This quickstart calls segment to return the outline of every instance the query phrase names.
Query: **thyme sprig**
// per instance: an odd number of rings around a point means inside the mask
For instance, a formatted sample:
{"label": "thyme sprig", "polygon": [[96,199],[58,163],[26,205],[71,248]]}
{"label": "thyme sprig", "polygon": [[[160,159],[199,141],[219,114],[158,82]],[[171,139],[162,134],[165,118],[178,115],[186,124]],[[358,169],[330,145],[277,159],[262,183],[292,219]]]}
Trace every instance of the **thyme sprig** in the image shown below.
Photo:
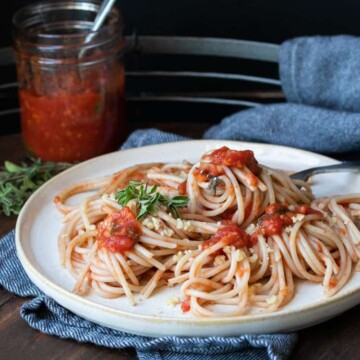
{"label": "thyme sprig", "polygon": [[129,201],[135,199],[138,204],[138,213],[137,218],[138,220],[150,213],[155,213],[159,205],[163,205],[170,210],[175,219],[179,217],[178,208],[188,205],[189,199],[187,196],[177,196],[170,198],[157,191],[157,185],[148,186],[148,183],[144,183],[137,181],[130,181],[128,186],[126,188],[119,191],[115,194],[115,199],[120,205],[125,206],[127,205]]}
{"label": "thyme sprig", "polygon": [[5,161],[3,167],[0,167],[0,212],[1,212],[8,216],[12,214],[18,215],[23,205],[33,192],[38,189],[41,185],[60,172],[70,167],[72,164],[62,162],[57,163],[53,162],[44,162],[39,159],[29,158],[29,162],[23,162],[18,165],[9,161]]}

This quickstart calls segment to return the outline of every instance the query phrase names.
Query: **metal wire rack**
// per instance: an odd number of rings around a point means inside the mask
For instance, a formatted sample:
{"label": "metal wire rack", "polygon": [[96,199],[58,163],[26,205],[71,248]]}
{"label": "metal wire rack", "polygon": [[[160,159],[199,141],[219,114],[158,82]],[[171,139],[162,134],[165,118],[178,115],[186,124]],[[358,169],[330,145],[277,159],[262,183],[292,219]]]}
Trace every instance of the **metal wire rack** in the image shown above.
{"label": "metal wire rack", "polygon": [[[126,38],[125,62],[126,66],[126,94],[128,106],[128,116],[133,127],[147,127],[157,122],[178,121],[191,124],[205,122],[210,124],[220,120],[224,116],[240,109],[258,106],[264,103],[284,101],[277,72],[279,45],[235,39],[163,36],[143,36],[131,35]],[[17,100],[17,85],[12,47],[0,48],[0,70],[2,74],[2,83],[0,83],[0,133],[17,131],[19,126],[19,112]]]}

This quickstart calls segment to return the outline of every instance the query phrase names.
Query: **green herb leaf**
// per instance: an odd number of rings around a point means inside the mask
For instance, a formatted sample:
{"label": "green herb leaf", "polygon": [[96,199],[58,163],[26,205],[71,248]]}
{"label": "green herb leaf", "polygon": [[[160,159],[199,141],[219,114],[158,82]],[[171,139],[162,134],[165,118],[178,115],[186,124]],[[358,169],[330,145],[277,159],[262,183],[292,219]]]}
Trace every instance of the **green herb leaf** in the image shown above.
{"label": "green herb leaf", "polygon": [[187,205],[189,201],[189,197],[187,196],[176,196],[174,197],[168,201],[167,205],[171,211],[172,215],[176,218],[180,217],[179,216],[178,207],[182,207]]}
{"label": "green herb leaf", "polygon": [[175,218],[179,217],[178,207],[182,207],[188,205],[189,199],[187,196],[176,196],[172,198],[169,198],[157,191],[157,186],[155,185],[150,186],[141,182],[135,181],[130,181],[128,186],[126,188],[119,191],[115,195],[115,199],[120,205],[125,206],[127,205],[129,201],[135,199],[138,204],[138,213],[137,218],[138,220],[150,213],[156,213],[159,204],[166,206]]}
{"label": "green herb leaf", "polygon": [[21,167],[18,166],[12,162],[8,161],[5,161],[4,164],[5,169],[10,173],[14,173],[18,172],[22,170]]}
{"label": "green herb leaf", "polygon": [[1,212],[8,216],[12,214],[17,215],[26,201],[34,191],[56,174],[70,167],[73,164],[65,163],[43,162],[39,159],[35,159],[31,158],[29,162],[24,162],[19,165],[9,161],[4,161],[4,167],[0,168],[0,212]]}
{"label": "green herb leaf", "polygon": [[189,197],[187,196],[182,196],[178,195],[180,196],[176,196],[170,199],[169,198],[168,206],[173,206],[180,207],[185,206],[187,205],[189,201]]}

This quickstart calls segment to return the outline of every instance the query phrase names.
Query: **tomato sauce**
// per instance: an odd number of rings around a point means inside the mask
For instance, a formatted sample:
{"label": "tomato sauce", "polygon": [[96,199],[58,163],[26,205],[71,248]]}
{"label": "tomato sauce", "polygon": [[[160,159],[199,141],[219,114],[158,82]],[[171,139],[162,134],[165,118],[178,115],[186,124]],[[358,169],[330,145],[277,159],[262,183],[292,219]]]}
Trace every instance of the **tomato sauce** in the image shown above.
{"label": "tomato sauce", "polygon": [[248,246],[252,243],[250,237],[245,231],[241,229],[235,224],[230,221],[226,221],[223,226],[219,228],[215,235],[208,240],[204,241],[201,245],[201,249],[204,250],[214,245],[220,241],[225,245],[223,246],[234,245],[236,249]]}
{"label": "tomato sauce", "polygon": [[49,74],[34,72],[31,85],[19,88],[19,98],[21,113],[22,136],[26,147],[31,154],[45,161],[65,161],[72,162],[81,161],[114,150],[125,136],[124,68],[119,64],[112,64],[110,69],[97,68],[82,70],[65,70]]}
{"label": "tomato sauce", "polygon": [[184,182],[180,183],[178,187],[178,191],[180,195],[187,195],[187,181],[185,180]]}
{"label": "tomato sauce", "polygon": [[226,221],[229,220],[231,221],[233,217],[237,210],[236,208],[231,208],[233,209],[227,209],[222,215],[222,219]]}
{"label": "tomato sauce", "polygon": [[286,215],[274,214],[272,215],[266,215],[262,216],[259,220],[259,224],[260,228],[264,230],[266,236],[270,236],[277,235],[281,234],[283,228],[292,224],[292,221],[290,217]]}
{"label": "tomato sauce", "polygon": [[106,217],[105,220],[99,223],[97,229],[97,239],[99,242],[100,247],[105,248],[114,253],[121,253],[131,249],[141,236],[141,225],[136,219],[136,215],[131,211],[129,207],[125,207],[119,211],[115,211]]}
{"label": "tomato sauce", "polygon": [[286,204],[280,204],[274,203],[276,204],[270,204],[265,210],[265,214],[259,218],[258,223],[259,227],[263,230],[265,235],[267,236],[280,235],[282,232],[284,227],[291,225],[293,223],[291,217],[295,215],[294,212],[289,212]]}
{"label": "tomato sauce", "polygon": [[181,304],[181,308],[183,312],[187,312],[190,311],[191,307],[190,303],[190,299],[187,299],[183,300]]}
{"label": "tomato sauce", "polygon": [[[198,182],[205,182],[209,180],[210,179],[209,174],[209,172],[205,169],[194,168],[193,174],[195,178]],[[214,176],[218,176],[216,175],[211,175]]]}
{"label": "tomato sauce", "polygon": [[258,222],[259,228],[263,231],[266,236],[280,235],[285,227],[293,224],[292,218],[298,214],[307,215],[311,214],[322,215],[320,211],[315,210],[308,205],[304,204],[296,206],[294,210],[289,210],[287,204],[274,203],[269,205],[266,209],[264,215],[259,218]]}
{"label": "tomato sauce", "polygon": [[295,208],[295,212],[298,213],[305,215],[313,214],[317,215],[321,215],[323,214],[319,211],[310,207],[309,205],[305,204],[301,205],[300,205]]}
{"label": "tomato sauce", "polygon": [[202,159],[201,167],[208,171],[212,176],[218,176],[218,166],[222,165],[232,167],[236,167],[240,169],[246,166],[253,174],[258,175],[261,173],[261,169],[258,164],[257,160],[255,159],[253,151],[249,150],[232,150],[225,146],[220,148],[213,151],[209,154],[203,155]]}

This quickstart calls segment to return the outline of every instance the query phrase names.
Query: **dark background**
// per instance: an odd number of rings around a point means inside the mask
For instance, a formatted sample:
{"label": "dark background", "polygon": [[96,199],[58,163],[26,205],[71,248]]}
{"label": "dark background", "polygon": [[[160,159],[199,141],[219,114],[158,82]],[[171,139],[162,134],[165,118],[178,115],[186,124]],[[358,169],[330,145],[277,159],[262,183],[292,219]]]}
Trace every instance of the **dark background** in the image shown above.
{"label": "dark background", "polygon": [[[302,35],[327,35],[344,33],[358,35],[360,34],[359,16],[360,12],[360,2],[356,0],[266,0],[166,0],[118,0],[116,4],[122,12],[126,23],[126,33],[131,34],[135,28],[141,34],[161,35],[208,36],[237,38],[269,42],[279,43],[289,38]],[[33,3],[28,0],[15,0],[6,2],[6,7],[2,6],[0,17],[0,46],[7,46],[11,44],[11,18],[13,13],[23,5]]]}
{"label": "dark background", "polygon": [[[121,11],[125,20],[125,34],[129,35],[135,32],[139,35],[193,36],[243,39],[280,44],[285,40],[296,36],[349,34],[360,35],[359,15],[360,11],[360,1],[352,0],[337,1],[327,0],[283,0],[279,1],[263,0],[132,0],[126,1],[118,0],[116,5]],[[220,121],[223,117],[243,108],[232,106],[163,103],[159,104],[132,104],[128,105],[128,115],[133,128],[152,126],[156,122],[182,121],[193,124],[206,122],[210,124]],[[190,59],[178,56],[168,58],[144,57],[135,65],[129,60],[127,64],[127,70],[151,68],[161,70],[188,70],[211,71],[240,73],[278,78],[277,64],[227,60],[220,62],[213,59]],[[127,79],[127,93],[131,95],[145,91],[166,92],[172,94],[179,90],[206,92],[214,88],[220,91],[238,92],[238,98],[249,100],[245,92],[257,90],[250,83],[218,82],[214,83],[189,81],[180,83],[167,81],[161,82],[151,80],[147,83]],[[12,46],[11,27],[11,18],[15,11],[24,5],[32,3],[28,0],[15,0],[6,3],[6,7],[2,6],[0,17],[0,47]],[[14,66],[0,67],[0,113],[17,107],[17,98],[16,89],[1,89],[1,84],[17,80]],[[0,135],[20,132],[19,115],[15,113],[0,117]],[[276,91],[270,85],[258,91]],[[264,101],[282,101],[275,97]]]}

